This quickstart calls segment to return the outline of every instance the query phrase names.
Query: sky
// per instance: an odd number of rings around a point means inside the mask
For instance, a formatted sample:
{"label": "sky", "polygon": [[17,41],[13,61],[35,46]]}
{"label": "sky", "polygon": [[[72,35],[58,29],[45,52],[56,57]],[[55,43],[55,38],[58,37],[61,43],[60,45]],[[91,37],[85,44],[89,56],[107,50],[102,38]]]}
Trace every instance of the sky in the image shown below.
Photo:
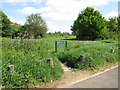
{"label": "sky", "polygon": [[46,22],[48,28],[48,32],[56,32],[60,31],[63,32],[67,32],[71,33],[71,31],[70,29],[73,24],[74,20],[76,20],[79,13],[87,7],[92,7],[96,10],[100,10],[99,11],[107,20],[111,17],[118,16],[118,4],[119,0],[0,0],[0,9],[7,15],[10,20],[11,21],[19,24],[24,25],[27,16],[33,13],[39,13]]}

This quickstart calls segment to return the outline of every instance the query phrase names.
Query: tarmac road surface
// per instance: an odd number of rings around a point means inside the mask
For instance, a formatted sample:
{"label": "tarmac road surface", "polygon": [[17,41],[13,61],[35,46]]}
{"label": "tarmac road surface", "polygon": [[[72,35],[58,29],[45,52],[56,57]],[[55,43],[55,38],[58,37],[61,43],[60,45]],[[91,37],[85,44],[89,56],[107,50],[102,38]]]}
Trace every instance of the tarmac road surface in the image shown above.
{"label": "tarmac road surface", "polygon": [[67,88],[118,88],[118,67],[116,67],[112,69],[100,74],[96,75],[92,77],[79,82],[72,85]]}

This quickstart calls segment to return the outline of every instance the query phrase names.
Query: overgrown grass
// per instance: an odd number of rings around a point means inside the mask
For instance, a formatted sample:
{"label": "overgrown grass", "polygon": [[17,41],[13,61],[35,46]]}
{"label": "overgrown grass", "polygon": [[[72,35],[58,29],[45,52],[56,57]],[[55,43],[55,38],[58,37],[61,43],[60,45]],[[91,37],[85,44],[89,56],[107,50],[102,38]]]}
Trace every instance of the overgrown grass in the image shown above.
{"label": "overgrown grass", "polygon": [[[68,67],[80,69],[89,69],[87,70],[93,69],[97,69],[107,64],[112,63],[118,62],[118,42],[114,41],[107,40],[107,43],[104,39],[104,41],[99,40],[95,41],[80,41],[72,39],[72,38],[76,38],[73,36],[67,39],[64,37],[60,37],[58,38],[54,37],[50,37],[38,39],[23,40],[22,42],[18,39],[3,39],[2,46],[2,63],[3,65],[2,72],[3,86],[6,88],[24,88],[30,86],[39,84],[41,82],[50,82],[51,80],[55,80],[59,78],[62,75],[63,71],[61,66],[59,60],[67,65]],[[65,45],[58,45],[58,50],[59,51],[55,52],[55,41],[65,40],[65,38],[68,42],[68,46],[66,50],[65,48]],[[54,67],[51,68],[51,67],[47,61],[48,58],[52,58],[54,62]],[[10,65],[14,65],[14,70],[11,71],[13,72],[11,72],[6,68]],[[82,60],[80,59],[80,55],[84,55],[84,59]]]}
{"label": "overgrown grass", "polygon": [[[24,88],[33,85],[35,85],[41,82],[50,82],[51,80],[55,80],[59,78],[63,72],[63,71],[59,62],[57,58],[53,56],[48,53],[49,48],[45,42],[41,41],[29,40],[25,40],[22,42],[18,40],[3,40],[3,49],[2,47],[3,53],[2,58],[3,62],[2,75],[3,82],[3,86],[5,86],[5,88]],[[54,63],[52,69],[51,67],[47,61],[47,58],[52,58]],[[11,72],[6,68],[10,65],[14,65],[14,70]]]}
{"label": "overgrown grass", "polygon": [[2,37],[0,35],[0,90],[2,87]]}
{"label": "overgrown grass", "polygon": [[[109,43],[98,41],[80,41],[82,42],[77,42],[75,45],[75,43],[70,45],[68,49],[66,50],[68,51],[56,53],[57,57],[58,55],[59,60],[60,60],[68,66],[68,67],[80,69],[97,69],[105,65],[105,64],[118,62],[118,45],[117,41],[116,43]],[[82,60],[81,61],[80,55],[84,56],[84,59]]]}

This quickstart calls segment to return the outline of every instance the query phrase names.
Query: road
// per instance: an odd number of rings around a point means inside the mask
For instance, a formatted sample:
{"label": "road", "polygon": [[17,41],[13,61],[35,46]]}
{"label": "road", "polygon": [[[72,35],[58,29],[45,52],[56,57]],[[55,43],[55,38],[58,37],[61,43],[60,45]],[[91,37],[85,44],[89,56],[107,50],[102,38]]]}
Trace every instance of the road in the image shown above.
{"label": "road", "polygon": [[69,88],[118,88],[118,67],[116,67],[112,69],[103,73],[99,74],[87,79],[74,84],[68,87]]}

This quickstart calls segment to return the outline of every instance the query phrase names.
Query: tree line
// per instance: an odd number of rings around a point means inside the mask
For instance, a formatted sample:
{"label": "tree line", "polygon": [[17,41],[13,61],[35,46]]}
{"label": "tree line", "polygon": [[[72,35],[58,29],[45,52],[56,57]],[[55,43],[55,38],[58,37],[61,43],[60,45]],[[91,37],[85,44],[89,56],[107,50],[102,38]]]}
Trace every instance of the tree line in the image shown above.
{"label": "tree line", "polygon": [[59,31],[58,32],[50,33],[51,32],[47,33],[46,33],[48,30],[45,20],[39,15],[41,14],[35,13],[37,14],[32,14],[26,17],[26,21],[24,25],[22,25],[15,23],[11,22],[7,16],[6,14],[1,11],[0,10],[0,14],[1,18],[0,17],[1,22],[0,26],[1,30],[1,32],[0,32],[2,37],[9,37],[13,39],[14,38],[18,38],[16,37],[21,38],[19,37],[28,39],[33,38],[40,38],[45,36],[49,36],[47,37],[52,36],[53,38],[53,36],[57,37],[64,36],[66,37],[71,35],[70,33],[64,32],[63,33]]}
{"label": "tree line", "polygon": [[28,16],[27,15],[27,19],[24,25],[22,25],[15,23],[11,22],[7,16],[8,15],[6,15],[1,11],[0,10],[0,15],[2,16],[0,20],[1,20],[2,24],[1,22],[1,30],[2,28],[1,35],[3,37],[9,37],[13,38],[17,37],[32,38],[43,37],[44,35],[47,31],[47,26],[45,20],[43,20],[41,16],[39,15],[41,14],[32,14]]}
{"label": "tree line", "polygon": [[[72,27],[71,25],[71,30],[73,35],[76,35],[77,39],[82,40],[94,40],[99,38],[102,39],[108,39],[110,38],[117,39],[120,31],[120,24],[119,26],[120,21],[120,17],[113,17],[108,19],[110,20],[106,20],[99,11],[91,7],[87,7],[87,8],[80,12],[76,20],[74,20]],[[7,16],[3,11],[0,11],[0,17],[1,15],[0,22],[1,20],[0,27],[1,31],[0,32],[2,37],[7,37],[14,38],[18,37],[27,38],[38,38],[46,36],[64,36],[69,36],[70,34],[66,32],[64,33],[59,32],[51,33],[46,33],[48,30],[45,20],[42,18],[40,14],[36,13],[37,14],[32,14],[28,16],[27,15],[26,21],[24,25],[22,25],[15,23],[11,22]]]}

